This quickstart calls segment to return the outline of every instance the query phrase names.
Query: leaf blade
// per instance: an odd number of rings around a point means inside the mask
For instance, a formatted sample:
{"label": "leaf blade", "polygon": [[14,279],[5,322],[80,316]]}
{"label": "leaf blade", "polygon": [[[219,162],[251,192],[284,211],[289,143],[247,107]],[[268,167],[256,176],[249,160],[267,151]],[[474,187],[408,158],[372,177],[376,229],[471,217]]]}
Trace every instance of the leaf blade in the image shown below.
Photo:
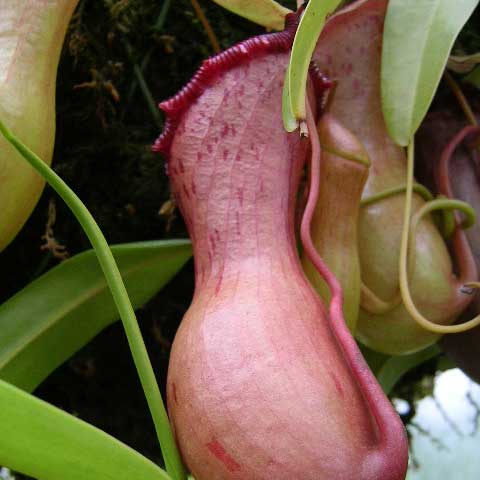
{"label": "leaf blade", "polygon": [[[0,378],[31,392],[52,371],[104,328],[118,319],[118,314],[93,250],[78,255],[52,269],[0,306]],[[190,242],[186,240],[171,240],[119,245],[112,247],[135,307],[141,306],[168,282],[191,256]]]}
{"label": "leaf blade", "polygon": [[377,379],[386,395],[389,395],[396,383],[410,370],[440,354],[441,352],[438,346],[435,344],[433,345],[413,354],[397,356],[392,356],[385,361],[376,374]]}
{"label": "leaf blade", "polygon": [[292,12],[273,0],[212,0],[216,3],[228,10],[253,22],[271,29],[281,30],[284,28],[285,16]]}
{"label": "leaf blade", "polygon": [[0,379],[0,423],[2,427],[0,438],[0,464],[34,477],[40,480],[62,480],[66,478],[73,480],[89,480],[94,478],[100,480],[129,480],[133,478],[141,478],[145,480],[170,480],[169,476],[152,462],[114,438],[92,426],[38,399],[5,382]]}
{"label": "leaf blade", "polygon": [[300,21],[293,44],[290,61],[287,69],[284,87],[282,106],[282,112],[284,124],[284,128],[289,132],[294,131],[298,126],[300,122],[306,120],[306,86],[309,66],[317,41],[324,26],[327,15],[333,12],[341,2],[341,0],[310,0]]}
{"label": "leaf blade", "polygon": [[478,0],[460,0],[453,2],[446,0],[389,0],[385,22],[382,55],[381,82],[382,108],[389,134],[398,145],[406,146],[419,126],[429,107],[449,57],[450,51],[459,32],[479,2]]}

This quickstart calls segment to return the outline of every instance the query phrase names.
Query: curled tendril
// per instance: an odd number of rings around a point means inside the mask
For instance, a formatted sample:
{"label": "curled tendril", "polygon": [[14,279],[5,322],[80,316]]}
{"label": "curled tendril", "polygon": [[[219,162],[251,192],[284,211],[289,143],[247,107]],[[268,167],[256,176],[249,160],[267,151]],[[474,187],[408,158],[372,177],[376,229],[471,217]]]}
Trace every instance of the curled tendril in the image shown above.
{"label": "curled tendril", "polygon": [[[454,208],[450,209],[450,208],[441,209],[442,213],[442,221],[440,224],[436,223],[441,233],[445,239],[450,239],[454,235],[457,223],[455,219]],[[449,199],[443,195],[439,195],[436,199]],[[437,210],[431,210],[432,213]],[[467,228],[466,226],[461,228]]]}
{"label": "curled tendril", "polygon": [[[460,227],[464,229],[469,228],[475,224],[476,218],[475,210],[467,203],[462,201],[440,197],[436,199],[432,199],[416,212],[411,218],[410,225],[408,259],[408,277],[410,278],[414,275],[415,257],[415,245],[418,226],[422,218],[426,215],[436,211],[451,212],[454,210],[459,210],[466,216]],[[402,296],[399,289],[393,299],[387,302],[381,299],[362,282],[361,287],[361,305],[363,309],[370,313],[380,315],[387,313],[402,303]],[[450,219],[454,222],[452,226],[448,226],[452,235],[456,226],[454,215],[450,215],[443,215],[443,219]],[[473,281],[468,285],[473,285]]]}
{"label": "curled tendril", "polygon": [[[456,199],[438,198],[425,204],[411,217],[410,226],[409,242],[408,247],[409,251],[408,258],[409,265],[408,270],[409,277],[414,274],[415,258],[415,246],[417,229],[420,222],[427,214],[440,210],[445,211],[460,211],[464,214],[465,218],[463,222],[459,225],[463,229],[467,229],[474,225],[476,221],[476,211],[467,203]],[[475,282],[469,282],[472,284]]]}
{"label": "curled tendril", "polygon": [[473,207],[466,202],[459,200],[440,197],[427,203],[418,210],[412,217],[411,223],[412,235],[414,237],[414,229],[416,229],[421,218],[427,214],[439,210],[450,210],[448,211],[456,210],[460,211],[464,214],[465,218],[459,226],[463,229],[467,229],[474,225],[476,221],[476,213]]}
{"label": "curled tendril", "polygon": [[[407,164],[407,187],[405,199],[404,219],[402,235],[399,266],[400,276],[400,289],[404,306],[413,319],[424,329],[433,333],[439,334],[456,333],[468,330],[480,325],[480,315],[469,321],[462,324],[454,325],[440,325],[430,321],[421,314],[416,307],[411,296],[408,279],[408,274],[412,264],[408,254],[411,246],[413,235],[412,237],[410,230],[411,223],[414,236],[418,222],[423,216],[431,211],[440,209],[460,209],[466,214],[466,222],[464,222],[464,226],[468,225],[472,220],[475,221],[475,217],[473,209],[463,202],[457,200],[443,199],[434,200],[428,203],[418,211],[412,219],[411,218],[413,183],[414,149],[413,138],[408,147]],[[459,239],[463,236],[457,227],[455,234],[457,241],[457,247],[459,244]],[[472,289],[479,286],[474,282],[468,282]]]}

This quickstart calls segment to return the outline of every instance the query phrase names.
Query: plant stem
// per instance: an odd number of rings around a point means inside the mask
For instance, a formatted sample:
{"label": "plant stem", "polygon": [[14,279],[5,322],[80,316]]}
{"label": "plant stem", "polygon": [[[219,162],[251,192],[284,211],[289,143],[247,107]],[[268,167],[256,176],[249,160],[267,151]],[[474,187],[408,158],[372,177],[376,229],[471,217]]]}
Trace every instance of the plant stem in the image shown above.
{"label": "plant stem", "polygon": [[163,123],[160,113],[152,94],[144,77],[141,68],[135,60],[132,47],[128,41],[129,40],[124,39],[123,41],[125,50],[132,66],[135,78],[143,96],[149,110],[156,125],[160,129],[162,129]]}
{"label": "plant stem", "polygon": [[166,20],[167,15],[171,5],[172,0],[164,0],[160,13],[154,25],[153,29],[155,32],[159,32],[162,30]]}
{"label": "plant stem", "polygon": [[213,30],[206,16],[197,0],[191,0],[192,6],[198,18],[203,26],[211,44],[215,54],[221,53],[221,48]]}
{"label": "plant stem", "polygon": [[9,131],[0,120],[0,132],[6,139],[49,184],[60,196],[72,211],[88,237],[94,249],[120,315],[127,337],[130,348],[155,426],[156,432],[159,440],[167,471],[174,480],[186,480],[186,474],[170,426],[168,417],[138,324],[134,311],[120,273],[106,239],[92,216],[81,200],[65,182],[44,162]]}
{"label": "plant stem", "polygon": [[476,126],[478,125],[475,115],[470,105],[463,92],[457,83],[449,72],[445,69],[444,77],[452,92],[456,98],[466,118],[471,125]]}

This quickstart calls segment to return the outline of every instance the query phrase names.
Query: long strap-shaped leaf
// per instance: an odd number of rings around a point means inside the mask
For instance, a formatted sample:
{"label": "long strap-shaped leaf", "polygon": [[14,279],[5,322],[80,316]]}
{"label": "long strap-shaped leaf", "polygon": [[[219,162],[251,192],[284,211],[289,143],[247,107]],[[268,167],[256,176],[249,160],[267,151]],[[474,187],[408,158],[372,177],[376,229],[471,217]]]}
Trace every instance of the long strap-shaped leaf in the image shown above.
{"label": "long strap-shaped leaf", "polygon": [[74,214],[87,235],[93,246],[120,315],[132,354],[154,423],[168,473],[176,480],[186,480],[186,473],[170,427],[169,421],[163,401],[139,327],[123,281],[110,249],[103,234],[88,210],[78,197],[62,179],[32,151],[26,147],[0,120],[0,132],[7,140],[38,173],[51,185],[67,204]]}
{"label": "long strap-shaped leaf", "polygon": [[429,107],[448,59],[451,48],[459,32],[479,2],[479,0],[389,0],[385,23],[382,56],[382,107],[389,133],[395,142],[403,146],[407,145],[420,124]]}
{"label": "long strap-shaped leaf", "polygon": [[289,65],[286,73],[283,92],[282,109],[283,122],[286,130],[290,132],[295,130],[305,122],[306,116],[306,87],[309,65],[319,36],[324,26],[327,15],[333,12],[340,4],[342,0],[310,0],[301,19],[294,41]]}
{"label": "long strap-shaped leaf", "polygon": [[[82,347],[105,327],[118,319],[118,312],[94,252],[90,250],[77,255],[55,267],[37,279],[0,306],[0,378],[25,390],[32,391],[57,367]],[[191,255],[191,246],[188,240],[168,240],[135,243],[113,246],[112,250],[134,307],[138,308],[166,284],[184,264]]]}
{"label": "long strap-shaped leaf", "polygon": [[130,480],[134,479],[151,480],[171,480],[163,470],[131,448],[96,428],[0,380],[0,464],[41,480]]}

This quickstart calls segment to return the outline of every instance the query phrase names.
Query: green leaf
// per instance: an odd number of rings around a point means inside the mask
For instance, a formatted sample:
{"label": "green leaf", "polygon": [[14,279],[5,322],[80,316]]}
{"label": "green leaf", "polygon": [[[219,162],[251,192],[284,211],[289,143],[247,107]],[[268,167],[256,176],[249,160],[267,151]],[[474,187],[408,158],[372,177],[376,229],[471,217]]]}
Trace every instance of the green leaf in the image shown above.
{"label": "green leaf", "polygon": [[391,356],[373,350],[358,342],[358,346],[364,358],[373,374],[374,374],[376,377],[381,368],[385,363]]}
{"label": "green leaf", "polygon": [[270,29],[282,30],[284,28],[285,16],[292,12],[273,0],[213,0],[224,8],[251,21]]}
{"label": "green leaf", "polygon": [[433,345],[418,352],[412,354],[399,356],[393,356],[386,360],[376,373],[376,376],[378,381],[387,395],[389,394],[395,385],[401,378],[405,374],[410,370],[442,353],[437,345]]}
{"label": "green leaf", "polygon": [[290,64],[287,68],[285,76],[284,84],[282,92],[282,115],[283,123],[284,127],[287,132],[291,132],[295,131],[298,127],[298,123],[293,113],[290,92],[290,88],[288,88],[289,76]]}
{"label": "green leaf", "polygon": [[170,480],[169,476],[160,468],[134,450],[96,428],[0,380],[0,464],[7,467],[41,480],[129,480],[133,479],[152,480]]}
{"label": "green leaf", "polygon": [[324,26],[327,15],[333,12],[341,2],[341,0],[310,0],[303,15],[294,39],[290,61],[285,75],[282,110],[284,127],[289,133],[299,127],[299,122],[305,121],[306,115],[306,86],[310,61],[318,39]]}
{"label": "green leaf", "polygon": [[[0,378],[30,392],[57,367],[83,346],[104,328],[118,319],[118,313],[93,250],[89,250],[66,261],[51,270],[30,284],[6,302],[0,306]],[[168,282],[186,262],[191,255],[190,241],[185,240],[169,240],[126,244],[111,247],[135,308],[141,306]]]}
{"label": "green leaf", "polygon": [[422,121],[429,107],[447,62],[451,48],[459,32],[479,2],[478,0],[389,0],[384,30],[381,77],[382,107],[389,134],[396,143],[403,146],[407,145]]}

